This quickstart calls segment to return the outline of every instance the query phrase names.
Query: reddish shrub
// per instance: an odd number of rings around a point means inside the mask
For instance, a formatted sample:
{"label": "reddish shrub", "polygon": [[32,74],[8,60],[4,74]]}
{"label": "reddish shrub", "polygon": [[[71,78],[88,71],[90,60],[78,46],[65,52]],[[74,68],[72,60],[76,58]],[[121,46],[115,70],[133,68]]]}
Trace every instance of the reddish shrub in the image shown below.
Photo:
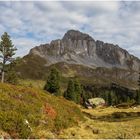
{"label": "reddish shrub", "polygon": [[47,103],[45,103],[43,112],[49,117],[52,119],[55,119],[57,115],[56,111],[55,111],[51,105]]}

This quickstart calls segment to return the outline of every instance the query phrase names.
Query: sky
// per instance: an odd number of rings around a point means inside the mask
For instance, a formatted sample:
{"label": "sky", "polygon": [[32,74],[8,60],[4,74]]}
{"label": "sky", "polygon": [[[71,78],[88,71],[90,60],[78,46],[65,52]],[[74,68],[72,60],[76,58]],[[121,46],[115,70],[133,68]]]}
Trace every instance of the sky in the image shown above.
{"label": "sky", "polygon": [[79,30],[79,31],[87,33],[92,36],[96,40],[101,40],[109,43],[118,44],[121,48],[125,49],[130,53],[140,58],[140,1],[94,1],[29,1],[31,2],[25,1],[0,1],[0,37],[4,32],[8,32],[14,44],[18,50],[16,56],[23,56],[29,53],[30,49],[41,44],[49,43],[53,40],[57,39],[61,39],[66,32],[71,29]]}

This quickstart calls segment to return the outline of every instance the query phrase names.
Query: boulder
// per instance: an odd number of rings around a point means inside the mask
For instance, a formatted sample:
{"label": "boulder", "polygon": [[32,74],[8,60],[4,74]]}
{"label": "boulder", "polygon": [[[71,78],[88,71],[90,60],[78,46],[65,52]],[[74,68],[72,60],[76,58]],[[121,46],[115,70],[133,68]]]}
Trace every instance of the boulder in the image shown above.
{"label": "boulder", "polygon": [[104,106],[105,104],[105,100],[102,98],[90,98],[92,99],[88,99],[89,104],[96,107],[100,106]]}

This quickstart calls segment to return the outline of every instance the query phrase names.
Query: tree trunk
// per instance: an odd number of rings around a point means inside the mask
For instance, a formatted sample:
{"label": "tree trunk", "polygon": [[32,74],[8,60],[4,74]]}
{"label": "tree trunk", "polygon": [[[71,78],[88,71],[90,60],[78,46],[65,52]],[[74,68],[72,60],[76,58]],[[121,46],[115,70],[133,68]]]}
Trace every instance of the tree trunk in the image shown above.
{"label": "tree trunk", "polygon": [[[1,82],[4,83],[4,82],[5,70],[4,72],[5,68],[5,57],[4,55],[3,62],[2,73]],[[4,49],[3,47],[3,51],[4,53]]]}
{"label": "tree trunk", "polygon": [[4,73],[5,75],[4,71],[2,71],[2,75],[1,82],[4,83]]}

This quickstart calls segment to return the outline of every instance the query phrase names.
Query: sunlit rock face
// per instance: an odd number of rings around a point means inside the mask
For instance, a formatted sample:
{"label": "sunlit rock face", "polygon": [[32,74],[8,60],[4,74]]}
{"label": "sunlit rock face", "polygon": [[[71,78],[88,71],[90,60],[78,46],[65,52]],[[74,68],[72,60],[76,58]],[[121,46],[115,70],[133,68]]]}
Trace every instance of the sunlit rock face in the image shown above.
{"label": "sunlit rock face", "polygon": [[70,30],[65,33],[65,34],[62,39],[54,40],[49,44],[44,44],[31,49],[30,54],[33,54],[38,55],[42,57],[47,60],[47,62],[46,66],[57,63],[58,62],[64,62],[72,64],[79,64],[90,67],[94,68],[97,67],[105,67],[110,68],[115,67],[137,71],[139,70],[140,64],[140,60],[132,55],[131,55],[125,50],[121,48],[117,45],[112,44],[103,42],[98,40],[96,41],[90,36],[87,34],[74,30]]}

